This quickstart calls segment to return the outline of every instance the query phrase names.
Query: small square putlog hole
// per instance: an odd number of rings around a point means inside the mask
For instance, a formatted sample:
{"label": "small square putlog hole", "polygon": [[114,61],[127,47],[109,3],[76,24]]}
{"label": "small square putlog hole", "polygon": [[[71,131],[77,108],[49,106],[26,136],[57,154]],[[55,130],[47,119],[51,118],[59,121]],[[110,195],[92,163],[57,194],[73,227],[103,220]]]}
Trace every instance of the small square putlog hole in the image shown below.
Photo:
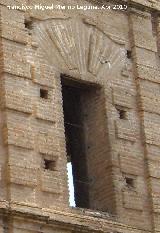
{"label": "small square putlog hole", "polygon": [[56,166],[56,162],[52,160],[46,159],[44,159],[44,169],[46,170],[55,171]]}
{"label": "small square putlog hole", "polygon": [[40,98],[44,99],[48,99],[48,90],[44,89],[40,89]]}
{"label": "small square putlog hole", "polygon": [[121,119],[126,120],[127,118],[127,111],[122,108],[123,107],[117,106],[116,107],[119,117],[119,119]]}
{"label": "small square putlog hole", "polygon": [[131,50],[127,50],[126,53],[128,59],[131,59],[132,57],[132,51]]}
{"label": "small square putlog hole", "polygon": [[134,180],[134,179],[129,177],[125,177],[125,181],[128,188],[134,188],[135,187]]}

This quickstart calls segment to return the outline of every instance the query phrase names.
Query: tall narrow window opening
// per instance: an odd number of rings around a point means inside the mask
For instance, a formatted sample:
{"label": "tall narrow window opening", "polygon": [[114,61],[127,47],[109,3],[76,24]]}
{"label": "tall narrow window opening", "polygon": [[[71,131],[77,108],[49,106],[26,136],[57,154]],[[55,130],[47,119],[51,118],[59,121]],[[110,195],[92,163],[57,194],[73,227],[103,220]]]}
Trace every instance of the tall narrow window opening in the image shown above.
{"label": "tall narrow window opening", "polygon": [[[72,169],[72,174],[68,170],[69,175],[73,175],[74,190],[70,190],[69,189],[70,193],[74,191],[74,196],[76,207],[89,208],[89,193],[87,169],[87,165],[85,147],[85,143],[83,125],[83,112],[81,99],[84,94],[86,90],[82,85],[69,79],[67,79],[63,76],[61,77],[62,85],[63,102],[64,120],[65,132],[68,167],[68,168]],[[69,181],[71,182],[71,177]]]}
{"label": "tall narrow window opening", "polygon": [[91,209],[96,210],[114,212],[115,205],[114,198],[114,187],[112,184],[112,169],[108,166],[110,163],[109,145],[107,132],[105,96],[103,88],[99,85],[88,82],[78,81],[65,75],[61,75],[61,80],[63,103],[64,125],[65,131],[67,159],[68,163],[67,168],[68,170],[70,191],[70,205],[74,207],[74,201],[76,207]]}

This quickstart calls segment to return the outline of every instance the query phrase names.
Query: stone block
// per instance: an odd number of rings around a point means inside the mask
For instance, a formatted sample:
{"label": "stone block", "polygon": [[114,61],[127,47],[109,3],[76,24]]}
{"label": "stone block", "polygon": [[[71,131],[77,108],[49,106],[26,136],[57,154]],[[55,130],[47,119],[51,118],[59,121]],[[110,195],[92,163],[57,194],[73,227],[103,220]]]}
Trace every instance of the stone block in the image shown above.
{"label": "stone block", "polygon": [[37,139],[38,144],[38,148],[39,152],[43,154],[54,155],[55,152],[55,155],[60,148],[59,147],[58,141],[56,137],[57,136],[53,134],[55,133],[50,134],[52,133],[39,132],[38,137],[38,141]]}
{"label": "stone block", "polygon": [[143,162],[142,158],[138,155],[137,155],[134,154],[136,152],[132,152],[134,153],[132,154],[123,152],[125,153],[119,153],[120,158],[120,168],[123,173],[137,175],[142,175],[143,173]]}
{"label": "stone block", "polygon": [[14,75],[27,78],[31,78],[31,64],[27,62],[27,56],[26,49],[24,45],[20,44],[4,39],[3,38],[2,42],[4,58],[3,71]]}
{"label": "stone block", "polygon": [[134,93],[133,93],[129,90],[124,88],[118,87],[113,87],[113,103],[116,105],[123,106],[121,107],[133,108],[133,107],[135,103],[135,98]]}
{"label": "stone block", "polygon": [[123,193],[122,191],[123,199],[123,204],[125,208],[130,209],[141,211],[143,211],[143,200],[141,196],[135,192],[133,191],[124,191]]}
{"label": "stone block", "polygon": [[33,65],[32,70],[32,78],[34,82],[39,84],[54,88],[55,86],[55,73],[56,73],[52,66],[50,66],[46,64],[38,64],[34,67]]}
{"label": "stone block", "polygon": [[41,190],[47,192],[55,193],[56,194],[60,194],[61,192],[61,185],[59,176],[60,174],[58,172],[54,171],[49,171],[45,170],[47,171],[42,171],[41,174]]}
{"label": "stone block", "polygon": [[136,133],[136,131],[133,124],[132,126],[132,123],[127,121],[128,120],[116,120],[115,122],[115,126],[116,134],[117,138],[127,140],[134,142],[138,139]]}
{"label": "stone block", "polygon": [[14,166],[10,166],[8,167],[10,176],[9,178],[9,182],[12,183],[18,184],[26,186],[36,186],[37,184],[37,171],[34,169],[24,167]]}

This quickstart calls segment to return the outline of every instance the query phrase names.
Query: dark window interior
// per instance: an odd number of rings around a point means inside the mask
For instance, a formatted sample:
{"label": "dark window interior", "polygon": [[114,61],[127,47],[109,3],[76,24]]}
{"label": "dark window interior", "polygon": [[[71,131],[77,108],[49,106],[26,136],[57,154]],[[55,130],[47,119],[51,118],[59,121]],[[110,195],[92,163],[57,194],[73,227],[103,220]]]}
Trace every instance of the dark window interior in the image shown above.
{"label": "dark window interior", "polygon": [[90,208],[89,197],[89,189],[90,183],[88,174],[87,161],[87,150],[89,146],[86,142],[85,137],[84,124],[85,126],[85,118],[87,117],[86,108],[84,112],[84,102],[85,98],[92,98],[87,94],[92,92],[94,96],[98,88],[97,85],[83,83],[75,81],[63,75],[61,75],[62,92],[63,98],[64,125],[65,127],[66,146],[68,163],[70,161],[72,165],[72,169],[75,197],[75,202],[77,207],[86,208]]}
{"label": "dark window interior", "polygon": [[83,109],[82,105],[81,98],[88,89],[87,87],[80,84],[69,79],[68,80],[62,76],[61,77],[62,88],[63,100],[64,121],[65,131],[66,142],[67,156],[67,160],[72,163],[72,169],[74,186],[75,196],[75,202],[77,207],[89,208],[89,192],[88,194],[89,185],[87,171],[87,166],[85,148],[85,144],[83,120]]}
{"label": "dark window interior", "polygon": [[65,75],[61,75],[61,80],[63,103],[64,123],[66,142],[66,147],[68,166],[72,167],[74,194],[75,206],[77,207],[91,209],[95,210],[115,212],[114,186],[112,184],[112,169],[108,166],[110,159],[108,135],[107,133],[106,98],[104,93],[104,89],[100,85],[85,81],[79,81]]}

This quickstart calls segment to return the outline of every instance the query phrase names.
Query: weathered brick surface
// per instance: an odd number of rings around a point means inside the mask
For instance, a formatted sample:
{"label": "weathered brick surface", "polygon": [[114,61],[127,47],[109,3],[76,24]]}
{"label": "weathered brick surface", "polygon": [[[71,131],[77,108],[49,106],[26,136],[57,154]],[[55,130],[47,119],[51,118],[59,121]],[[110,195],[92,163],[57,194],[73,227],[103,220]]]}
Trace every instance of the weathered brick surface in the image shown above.
{"label": "weathered brick surface", "polygon": [[4,53],[4,66],[3,68],[4,72],[19,76],[25,77],[27,78],[31,78],[31,72],[30,74],[31,65],[27,62],[26,53],[26,49],[24,45],[19,44],[3,39],[2,41],[2,45]]}
{"label": "weathered brick surface", "polygon": [[135,193],[133,192],[135,191],[129,191],[127,192],[123,192],[123,203],[125,208],[137,210],[142,211],[143,209],[142,200],[142,196],[140,196]]}
{"label": "weathered brick surface", "polygon": [[116,134],[118,138],[126,140],[133,141],[133,142],[137,140],[137,137],[134,125],[133,126],[131,122],[125,122],[125,120],[123,121],[124,120],[119,120],[115,122]]}
{"label": "weathered brick surface", "polygon": [[40,63],[35,66],[37,67],[33,67],[32,70],[32,77],[33,81],[41,85],[45,85],[46,86],[55,88],[55,70],[54,72],[53,67],[46,64],[42,64]]}
{"label": "weathered brick surface", "polygon": [[50,172],[44,171],[46,172],[42,172],[41,175],[41,187],[42,191],[48,192],[51,193],[55,193],[60,195],[61,191],[61,189],[58,176],[60,175],[56,173],[58,172],[53,171],[55,172]]}
{"label": "weathered brick surface", "polygon": [[113,101],[115,105],[118,105],[123,106],[128,108],[132,108],[135,103],[135,98],[134,93],[130,93],[132,92],[127,90],[128,89],[116,87],[114,88],[113,89]]}
{"label": "weathered brick surface", "polygon": [[36,89],[31,82],[22,78],[22,79],[17,78],[19,77],[9,75],[5,75],[3,78],[5,79],[5,96],[6,106],[7,108],[15,110],[21,112],[29,113],[33,113],[33,107],[35,102],[36,94]]}
{"label": "weathered brick surface", "polygon": [[[127,174],[140,175],[144,174],[143,173],[142,171],[143,167],[143,162],[142,158],[138,155],[128,153],[124,152],[119,154],[120,158],[119,157],[120,161],[120,165],[121,171]],[[138,160],[138,164],[137,162]]]}
{"label": "weathered brick surface", "polygon": [[37,182],[36,180],[36,176],[35,172],[36,172],[34,169],[22,167],[15,166],[11,166],[9,167],[10,177],[10,182],[12,183],[19,184],[23,185],[22,184],[26,186],[36,186]]}
{"label": "weathered brick surface", "polygon": [[[159,63],[157,55],[155,52],[148,50],[141,49],[141,53],[137,45],[137,40],[136,35],[132,40],[133,51],[135,52],[134,63],[136,70],[136,76],[137,82],[136,82],[138,93],[139,91],[139,96],[138,100],[141,113],[140,113],[142,128],[142,137],[145,142],[145,155],[144,153],[146,164],[146,168],[147,182],[149,189],[148,189],[150,200],[150,206],[152,209],[151,215],[152,217],[152,223],[156,229],[158,229],[157,220],[158,219],[154,212],[158,212],[159,206],[159,200],[158,196],[159,190],[158,191],[159,176],[157,168],[159,161],[157,154],[159,150],[159,144],[158,140],[159,136],[159,108],[158,104],[159,98],[159,81],[158,75],[154,75],[154,73],[159,73]],[[153,40],[157,40],[158,36],[157,32],[157,28],[156,28],[158,24],[154,25],[152,23],[152,27],[147,30],[153,33]],[[132,34],[135,23],[133,14],[130,18],[130,22],[132,26]],[[149,14],[147,15],[142,15],[141,17],[146,18],[147,22],[150,18]],[[149,80],[147,81],[142,81],[142,79]],[[157,50],[159,49],[157,45]],[[144,74],[142,73],[144,70]],[[154,93],[154,95],[151,94]]]}

